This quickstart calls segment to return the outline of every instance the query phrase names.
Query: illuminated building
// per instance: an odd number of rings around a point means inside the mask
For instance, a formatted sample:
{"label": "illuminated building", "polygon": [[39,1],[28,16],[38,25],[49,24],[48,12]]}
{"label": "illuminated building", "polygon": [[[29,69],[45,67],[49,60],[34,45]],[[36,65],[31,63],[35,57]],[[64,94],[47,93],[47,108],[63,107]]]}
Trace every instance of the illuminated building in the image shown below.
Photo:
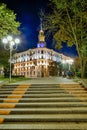
{"label": "illuminated building", "polygon": [[59,53],[54,51],[54,50],[46,48],[46,45],[44,32],[42,28],[42,24],[39,32],[38,39],[37,48],[33,49],[30,49],[26,51],[14,54],[13,58],[14,64],[13,75],[20,75],[20,76],[22,75],[26,77],[46,77],[50,76],[49,70],[49,66],[51,62],[55,62],[58,63],[62,61],[62,59],[63,55]]}

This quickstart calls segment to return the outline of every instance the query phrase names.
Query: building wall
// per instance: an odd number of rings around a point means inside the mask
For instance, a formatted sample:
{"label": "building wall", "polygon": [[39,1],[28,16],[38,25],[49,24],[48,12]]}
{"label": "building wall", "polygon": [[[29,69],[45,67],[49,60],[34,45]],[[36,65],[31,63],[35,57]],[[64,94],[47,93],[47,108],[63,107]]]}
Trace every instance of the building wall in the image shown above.
{"label": "building wall", "polygon": [[14,64],[13,75],[22,75],[26,77],[47,77],[49,76],[49,72],[48,67],[50,62],[54,61],[58,63],[59,62],[61,62],[61,58],[60,54],[50,49],[44,48],[36,48],[34,49],[30,49],[24,52],[18,53],[16,53],[13,57]]}

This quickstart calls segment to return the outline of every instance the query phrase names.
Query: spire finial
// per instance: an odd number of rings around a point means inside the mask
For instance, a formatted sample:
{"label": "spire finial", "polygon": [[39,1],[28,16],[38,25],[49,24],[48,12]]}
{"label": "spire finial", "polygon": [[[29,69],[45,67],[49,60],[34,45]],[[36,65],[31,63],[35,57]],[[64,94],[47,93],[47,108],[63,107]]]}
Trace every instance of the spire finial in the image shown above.
{"label": "spire finial", "polygon": [[42,21],[43,21],[41,17],[40,19],[40,23],[41,21],[40,28],[42,30],[43,30],[42,25]]}

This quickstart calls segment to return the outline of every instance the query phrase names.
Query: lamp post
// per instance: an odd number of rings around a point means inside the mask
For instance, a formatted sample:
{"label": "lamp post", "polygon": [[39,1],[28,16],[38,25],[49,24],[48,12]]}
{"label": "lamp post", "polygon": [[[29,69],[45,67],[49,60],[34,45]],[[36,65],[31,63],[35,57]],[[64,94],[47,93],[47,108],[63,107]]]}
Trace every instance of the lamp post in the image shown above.
{"label": "lamp post", "polygon": [[71,66],[73,63],[74,62],[73,59],[70,59],[65,61],[67,62],[69,66],[69,70],[71,70]]}
{"label": "lamp post", "polygon": [[10,62],[9,60],[10,64],[10,68],[8,69],[10,69],[9,76],[9,82],[11,82],[11,65],[12,55],[12,51],[17,49],[17,46],[20,42],[21,41],[17,38],[13,38],[12,36],[8,35],[8,36],[3,38],[2,41],[4,45],[4,49],[11,51],[10,52]]}
{"label": "lamp post", "polygon": [[73,59],[70,59],[66,60],[62,60],[63,66],[64,69],[64,65],[67,64],[68,64],[68,69],[71,70],[71,65],[73,64],[74,60]]}

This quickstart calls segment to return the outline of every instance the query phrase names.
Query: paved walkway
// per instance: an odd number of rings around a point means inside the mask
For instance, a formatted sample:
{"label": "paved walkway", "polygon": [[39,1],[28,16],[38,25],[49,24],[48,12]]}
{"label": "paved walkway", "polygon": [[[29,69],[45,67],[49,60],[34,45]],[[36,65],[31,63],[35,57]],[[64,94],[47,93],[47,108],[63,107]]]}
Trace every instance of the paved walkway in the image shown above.
{"label": "paved walkway", "polygon": [[14,83],[12,84],[76,84],[77,83],[76,81],[75,83],[73,79],[69,79],[60,77],[47,77],[45,78],[33,78],[29,80],[21,81]]}
{"label": "paved walkway", "polygon": [[[77,84],[81,82],[82,82],[82,83],[86,88],[87,86],[87,79],[79,80],[79,82],[77,82],[73,79],[69,79],[61,77],[47,77],[43,78],[34,78],[27,80],[20,81],[13,83],[10,84]],[[6,84],[9,82],[3,81],[0,80],[0,87],[2,84]]]}

